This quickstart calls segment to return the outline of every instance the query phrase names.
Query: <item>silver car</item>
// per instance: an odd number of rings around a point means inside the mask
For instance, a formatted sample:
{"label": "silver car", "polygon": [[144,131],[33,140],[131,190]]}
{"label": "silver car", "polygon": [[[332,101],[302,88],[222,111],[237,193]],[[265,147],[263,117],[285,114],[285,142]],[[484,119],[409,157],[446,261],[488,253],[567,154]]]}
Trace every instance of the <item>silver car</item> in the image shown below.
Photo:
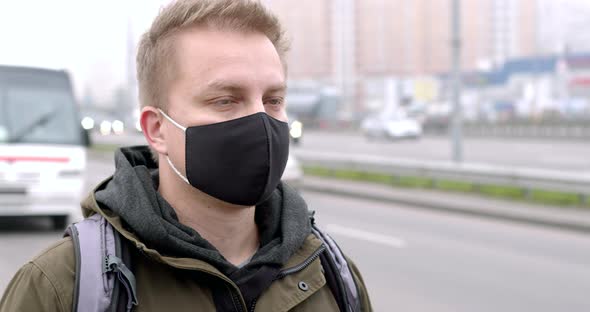
{"label": "silver car", "polygon": [[422,128],[419,122],[414,119],[405,117],[394,118],[390,118],[378,116],[370,117],[364,120],[361,125],[361,130],[366,137],[370,139],[376,138],[397,139],[417,139],[421,137],[422,133]]}

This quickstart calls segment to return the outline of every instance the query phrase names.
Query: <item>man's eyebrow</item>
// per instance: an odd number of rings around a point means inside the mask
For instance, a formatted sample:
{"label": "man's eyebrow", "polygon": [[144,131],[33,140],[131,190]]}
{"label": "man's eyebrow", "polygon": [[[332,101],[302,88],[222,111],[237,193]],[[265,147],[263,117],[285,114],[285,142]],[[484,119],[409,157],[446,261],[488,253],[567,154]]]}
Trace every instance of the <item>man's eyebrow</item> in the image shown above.
{"label": "man's eyebrow", "polygon": [[[240,84],[229,81],[221,80],[214,80],[206,85],[205,90],[222,91],[237,92],[242,91],[246,88]],[[275,84],[267,88],[266,92],[270,92],[274,93],[279,92],[285,92],[288,86],[284,83],[278,83],[280,84]]]}
{"label": "man's eyebrow", "polygon": [[287,92],[287,85],[283,83],[278,85],[270,87],[267,92],[272,93],[283,93]]}
{"label": "man's eyebrow", "polygon": [[273,93],[286,92],[287,88],[287,85],[284,83],[279,83],[281,84],[274,85],[270,87],[269,87],[267,91]]}
{"label": "man's eyebrow", "polygon": [[213,81],[208,83],[206,86],[205,90],[224,91],[242,91],[244,88],[238,84],[227,81],[221,80],[215,80]]}

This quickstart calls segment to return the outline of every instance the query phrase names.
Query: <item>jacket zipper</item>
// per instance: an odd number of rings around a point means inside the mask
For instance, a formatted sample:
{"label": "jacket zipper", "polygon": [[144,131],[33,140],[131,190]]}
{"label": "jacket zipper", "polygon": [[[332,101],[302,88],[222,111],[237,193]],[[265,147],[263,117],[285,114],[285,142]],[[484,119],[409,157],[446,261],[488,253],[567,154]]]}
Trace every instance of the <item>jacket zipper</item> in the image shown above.
{"label": "jacket zipper", "polygon": [[255,311],[255,307],[257,302],[257,298],[255,299],[254,299],[251,305],[250,312],[254,312]]}
{"label": "jacket zipper", "polygon": [[[308,267],[312,263],[319,257],[321,253],[325,251],[326,247],[322,244],[315,252],[302,263],[294,267],[287,269],[283,270],[275,277],[273,281],[283,278],[287,276],[301,271]],[[252,303],[250,307],[250,312],[254,312],[258,298],[255,298]]]}
{"label": "jacket zipper", "polygon": [[301,271],[307,267],[320,256],[321,253],[325,251],[326,247],[322,244],[315,252],[302,263],[294,267],[287,269],[283,270],[276,276],[274,280],[276,280],[284,278],[285,276],[293,274]]}
{"label": "jacket zipper", "polygon": [[241,303],[239,296],[236,291],[229,289],[232,295],[232,303],[233,301],[236,306],[237,304],[238,310],[239,311],[243,311],[245,310]]}

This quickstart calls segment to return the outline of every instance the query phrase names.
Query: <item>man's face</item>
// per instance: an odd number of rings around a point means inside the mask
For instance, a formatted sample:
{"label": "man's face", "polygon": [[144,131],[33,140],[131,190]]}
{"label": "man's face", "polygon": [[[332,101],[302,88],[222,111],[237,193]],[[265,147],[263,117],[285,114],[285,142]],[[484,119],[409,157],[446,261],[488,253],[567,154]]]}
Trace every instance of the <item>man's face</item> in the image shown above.
{"label": "man's face", "polygon": [[[270,40],[263,34],[213,30],[201,27],[197,27],[182,32],[174,38],[175,74],[167,87],[167,114],[184,127],[211,124],[230,120],[261,112],[265,112],[272,117],[287,122],[285,103],[285,73],[279,56]],[[162,119],[162,131],[165,136],[168,155],[173,162],[179,165],[179,170],[184,171],[185,140],[184,133],[169,122]]]}

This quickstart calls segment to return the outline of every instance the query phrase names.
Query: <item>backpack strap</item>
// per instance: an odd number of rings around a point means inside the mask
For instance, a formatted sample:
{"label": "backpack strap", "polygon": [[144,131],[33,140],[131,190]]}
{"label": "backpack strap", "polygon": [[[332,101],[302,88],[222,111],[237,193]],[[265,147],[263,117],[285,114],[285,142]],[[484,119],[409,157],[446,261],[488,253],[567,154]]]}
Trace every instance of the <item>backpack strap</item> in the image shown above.
{"label": "backpack strap", "polygon": [[70,225],[63,236],[71,236],[74,244],[76,263],[76,272],[73,305],[73,311],[78,312],[84,311],[93,312],[116,311],[120,289],[124,288],[127,294],[126,311],[131,311],[133,305],[137,305],[135,286],[135,278],[133,274],[121,259],[121,247],[119,235],[105,219],[98,213],[80,222]]}
{"label": "backpack strap", "polygon": [[361,312],[361,304],[357,286],[348,263],[341,250],[334,240],[325,232],[315,225],[314,212],[312,212],[310,216],[312,228],[312,232],[325,244],[326,250],[320,258],[323,263],[327,282],[337,300],[339,307],[342,312]]}
{"label": "backpack strap", "polygon": [[105,263],[107,274],[115,274],[116,278],[112,296],[111,305],[108,311],[111,312],[130,312],[134,305],[137,305],[135,276],[130,269],[133,268],[131,261],[129,249],[127,245],[127,241],[121,237],[117,231],[113,231],[115,240],[115,256],[109,256]]}

